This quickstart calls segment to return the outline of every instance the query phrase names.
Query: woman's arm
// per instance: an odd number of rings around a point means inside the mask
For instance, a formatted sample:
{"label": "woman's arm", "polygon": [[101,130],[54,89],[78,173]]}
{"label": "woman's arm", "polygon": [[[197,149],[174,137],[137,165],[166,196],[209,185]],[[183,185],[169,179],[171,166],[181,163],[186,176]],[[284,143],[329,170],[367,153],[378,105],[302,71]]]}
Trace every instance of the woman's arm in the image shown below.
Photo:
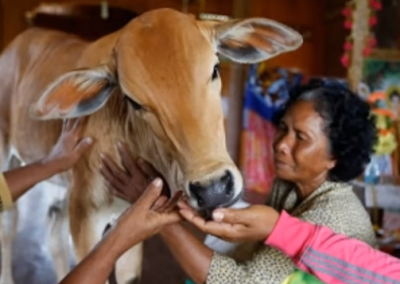
{"label": "woman's arm", "polygon": [[213,212],[213,221],[207,222],[199,216],[184,203],[180,202],[182,216],[201,230],[228,240],[239,241],[264,240],[265,244],[280,250],[302,269],[313,274],[325,283],[340,284],[353,282],[374,283],[400,283],[394,279],[400,279],[400,260],[372,248],[359,240],[349,238],[344,235],[334,233],[331,229],[306,222],[291,216],[283,210],[280,215],[271,207],[260,205],[251,206],[245,209],[218,209]]}
{"label": "woman's arm", "polygon": [[195,283],[200,284],[205,283],[208,273],[213,255],[213,252],[201,242],[186,228],[181,223],[177,223],[166,227],[161,231],[161,235],[174,256],[184,270]]}
{"label": "woman's arm", "polygon": [[326,283],[339,284],[360,282],[365,283],[396,283],[400,284],[400,260],[377,250],[358,240],[350,238],[344,235],[334,233],[330,228],[312,224],[291,216],[283,211],[274,229],[270,235],[265,241],[265,244],[276,247],[287,255],[300,267],[316,276]]}
{"label": "woman's arm", "polygon": [[175,206],[180,197],[179,193],[167,202],[167,198],[160,195],[162,191],[162,180],[156,179],[153,183],[148,186],[144,193],[135,204],[128,209],[117,221],[116,225],[112,228],[97,246],[92,250],[90,254],[77,265],[59,284],[102,284],[106,282],[118,258],[134,245],[155,234],[164,226],[179,221],[180,217],[178,213],[172,210]]}
{"label": "woman's arm", "polygon": [[63,129],[60,137],[57,143],[49,154],[43,159],[23,167],[17,168],[3,173],[4,180],[0,180],[0,193],[5,209],[11,205],[12,201],[15,201],[37,183],[47,179],[54,175],[67,170],[73,166],[79,160],[82,155],[89,147],[92,143],[92,138],[87,138],[81,139],[81,133],[85,120],[83,119],[78,119],[76,120],[70,120],[63,125]]}
{"label": "woman's arm", "polygon": [[118,240],[115,235],[115,233],[111,233],[105,238],[90,252],[88,256],[83,259],[59,284],[102,284],[106,282],[116,262],[120,256],[120,253],[118,247]]}

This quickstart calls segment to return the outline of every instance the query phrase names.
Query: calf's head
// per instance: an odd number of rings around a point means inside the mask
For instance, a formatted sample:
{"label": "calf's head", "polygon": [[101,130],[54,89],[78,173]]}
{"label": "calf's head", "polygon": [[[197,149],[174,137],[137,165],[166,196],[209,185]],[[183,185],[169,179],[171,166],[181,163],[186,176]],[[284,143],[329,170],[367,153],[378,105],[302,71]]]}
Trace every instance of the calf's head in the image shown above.
{"label": "calf's head", "polygon": [[219,22],[209,21],[198,21],[192,16],[168,9],[161,9],[146,13],[135,19],[118,32],[112,45],[112,50],[105,53],[108,57],[99,59],[99,65],[91,68],[74,70],[64,75],[52,84],[48,88],[31,110],[33,115],[41,119],[70,118],[92,114],[105,106],[109,97],[122,94],[130,99],[134,108],[135,115],[148,125],[152,136],[159,141],[163,148],[178,164],[182,179],[181,184],[184,188],[191,204],[195,208],[207,211],[217,207],[228,206],[238,199],[243,189],[243,182],[239,171],[232,161],[226,149],[222,110],[220,101],[221,81],[218,70],[218,53],[238,63],[254,63],[266,60],[279,54],[296,49],[302,44],[302,38],[298,33],[283,25],[267,19],[257,18]]}

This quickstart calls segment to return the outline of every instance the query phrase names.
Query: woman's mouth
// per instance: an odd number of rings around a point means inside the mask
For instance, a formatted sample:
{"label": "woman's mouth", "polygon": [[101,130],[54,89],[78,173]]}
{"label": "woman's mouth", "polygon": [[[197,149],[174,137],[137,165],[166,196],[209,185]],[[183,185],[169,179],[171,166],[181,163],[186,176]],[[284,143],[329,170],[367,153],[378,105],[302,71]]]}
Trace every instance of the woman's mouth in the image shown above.
{"label": "woman's mouth", "polygon": [[274,163],[276,168],[291,168],[291,166],[287,163],[280,160],[275,160]]}

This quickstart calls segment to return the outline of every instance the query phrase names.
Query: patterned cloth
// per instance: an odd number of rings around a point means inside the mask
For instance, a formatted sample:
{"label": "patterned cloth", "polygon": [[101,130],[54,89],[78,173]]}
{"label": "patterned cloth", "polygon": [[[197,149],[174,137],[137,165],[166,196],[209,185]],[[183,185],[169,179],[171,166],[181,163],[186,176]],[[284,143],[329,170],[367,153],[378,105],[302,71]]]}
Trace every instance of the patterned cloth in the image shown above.
{"label": "patterned cloth", "polygon": [[[288,276],[282,284],[325,284],[322,282],[312,275],[298,269],[295,269],[295,270],[292,274]],[[195,284],[194,282],[188,279],[186,279],[185,284]]]}
{"label": "patterned cloth", "polygon": [[272,144],[275,133],[275,129],[272,123],[272,119],[279,107],[265,100],[262,87],[259,84],[257,76],[257,65],[252,65],[246,85],[244,102],[243,125],[241,136],[242,145],[241,152],[241,166],[244,178],[245,191],[252,191],[266,196],[273,183],[275,176],[275,171],[273,163],[273,149]]}
{"label": "patterned cloth", "polygon": [[[293,186],[289,183],[276,179],[272,191],[271,197],[267,204],[280,212],[284,209],[290,214],[310,223],[319,224],[331,228],[334,232],[343,234],[360,240],[372,245],[377,244],[369,217],[361,203],[348,184],[331,182],[325,182],[308,197],[304,200],[299,202]],[[247,243],[240,245],[233,255],[229,256],[214,252],[206,283],[211,284],[274,284],[283,283],[294,271],[295,267],[292,261],[280,251],[260,243]]]}
{"label": "patterned cloth", "polygon": [[12,199],[11,194],[3,174],[0,173],[0,212],[1,212],[8,209],[12,206]]}

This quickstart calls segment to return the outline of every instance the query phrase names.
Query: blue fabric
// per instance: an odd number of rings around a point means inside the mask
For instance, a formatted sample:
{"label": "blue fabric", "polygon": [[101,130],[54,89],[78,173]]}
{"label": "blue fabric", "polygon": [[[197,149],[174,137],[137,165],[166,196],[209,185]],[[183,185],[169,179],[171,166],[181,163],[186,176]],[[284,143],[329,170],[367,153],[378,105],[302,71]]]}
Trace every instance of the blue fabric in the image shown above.
{"label": "blue fabric", "polygon": [[272,120],[274,113],[275,108],[267,103],[267,102],[264,98],[263,91],[262,87],[258,84],[257,71],[257,66],[259,66],[255,64],[250,67],[249,76],[245,88],[244,106],[243,125],[244,128],[247,129],[248,113],[250,110],[255,112],[263,118],[267,120]]}
{"label": "blue fabric", "polygon": [[[282,78],[277,80],[271,84],[265,94],[263,92],[263,88],[259,84],[257,71],[258,65],[256,64],[252,64],[249,71],[249,76],[245,86],[244,108],[245,108],[243,123],[244,128],[247,129],[247,113],[249,110],[253,111],[268,121],[272,121],[274,115],[287,100],[289,96],[289,88],[293,86],[301,84],[303,76],[299,73],[293,77],[292,82],[288,80],[288,71],[280,67],[279,71],[282,75]],[[272,103],[268,94],[272,93],[277,93],[279,96],[279,101]]]}

